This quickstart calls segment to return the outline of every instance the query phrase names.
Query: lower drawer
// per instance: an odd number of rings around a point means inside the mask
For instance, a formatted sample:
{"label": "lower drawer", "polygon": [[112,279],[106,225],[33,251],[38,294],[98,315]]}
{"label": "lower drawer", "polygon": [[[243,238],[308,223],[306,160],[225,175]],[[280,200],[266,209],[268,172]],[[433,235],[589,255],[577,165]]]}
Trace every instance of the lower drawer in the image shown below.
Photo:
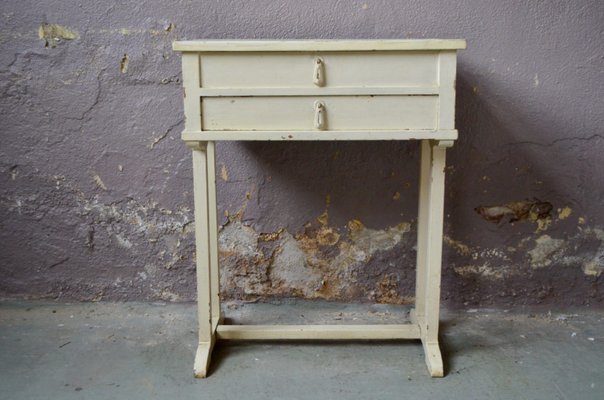
{"label": "lower drawer", "polygon": [[202,99],[202,130],[273,130],[277,131],[298,130],[390,130],[413,129],[436,129],[438,96],[328,96],[280,97],[265,96],[261,97],[208,97]]}

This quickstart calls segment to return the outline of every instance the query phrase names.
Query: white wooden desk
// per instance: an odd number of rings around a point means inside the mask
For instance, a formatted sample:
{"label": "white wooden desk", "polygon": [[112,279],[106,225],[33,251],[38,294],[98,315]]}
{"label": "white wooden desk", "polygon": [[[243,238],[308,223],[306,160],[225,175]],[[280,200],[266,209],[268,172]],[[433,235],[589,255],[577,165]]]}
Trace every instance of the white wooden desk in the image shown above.
{"label": "white wooden desk", "polygon": [[[316,340],[421,339],[430,376],[443,376],[443,364],[438,342],[443,218],[445,151],[458,138],[454,124],[455,100],[456,51],[466,47],[465,40],[422,40],[194,41],[180,41],[173,44],[174,50],[182,52],[183,83],[185,92],[184,106],[186,121],[182,138],[193,151],[193,156],[199,339],[194,368],[195,377],[206,377],[212,350],[215,340],[309,339]],[[215,140],[421,140],[420,188],[418,222],[416,300],[410,323],[390,325],[225,325],[220,311],[215,174]]]}

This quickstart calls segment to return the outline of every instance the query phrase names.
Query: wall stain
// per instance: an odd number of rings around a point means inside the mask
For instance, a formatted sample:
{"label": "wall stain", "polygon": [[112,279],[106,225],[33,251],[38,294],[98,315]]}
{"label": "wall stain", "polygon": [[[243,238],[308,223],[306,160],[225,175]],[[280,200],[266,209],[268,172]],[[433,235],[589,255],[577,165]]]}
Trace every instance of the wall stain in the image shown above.
{"label": "wall stain", "polygon": [[[272,232],[259,232],[242,221],[244,207],[219,230],[219,243],[223,299],[250,301],[272,297],[290,297],[350,301],[362,300],[387,303],[413,303],[415,253],[409,250],[416,244],[411,224],[405,222],[383,229],[371,229],[355,218],[342,227],[331,226],[327,210],[292,234],[283,227]],[[88,197],[61,175],[46,177],[56,193],[68,193],[75,201],[73,208],[79,220],[75,241],[80,244],[91,258],[107,254],[108,247],[129,264],[133,262],[139,265],[132,277],[123,273],[120,267],[114,269],[111,283],[97,282],[90,286],[70,287],[79,299],[100,300],[125,291],[132,297],[143,289],[153,299],[180,301],[191,299],[189,292],[179,287],[184,282],[194,282],[194,227],[190,208],[165,209],[152,202],[143,204],[129,198],[103,204],[97,196]],[[444,237],[444,244],[454,251],[454,257],[444,255],[443,274],[451,270],[460,282],[470,283],[472,287],[481,288],[471,282],[483,281],[506,286],[519,279],[526,280],[535,271],[580,271],[588,279],[599,277],[604,270],[604,229],[579,224],[575,235],[559,239],[547,234],[524,237],[504,248],[483,247],[462,242],[449,236]],[[38,212],[46,213],[43,199],[25,196],[11,201],[3,199],[0,204],[7,212],[28,215]],[[44,266],[60,274],[69,272],[74,265],[80,265],[78,257],[56,253],[49,257],[54,262]],[[540,299],[553,295],[552,288],[545,287],[534,292],[535,298]],[[169,279],[167,274],[173,269],[178,270],[176,276]],[[64,285],[60,279],[55,285]]]}

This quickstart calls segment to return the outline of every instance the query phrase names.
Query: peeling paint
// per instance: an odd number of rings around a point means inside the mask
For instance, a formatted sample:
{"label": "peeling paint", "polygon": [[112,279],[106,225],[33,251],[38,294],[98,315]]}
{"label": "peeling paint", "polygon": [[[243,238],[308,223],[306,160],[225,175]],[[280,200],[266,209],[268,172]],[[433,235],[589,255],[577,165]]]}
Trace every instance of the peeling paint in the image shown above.
{"label": "peeling paint", "polygon": [[567,206],[561,209],[558,209],[558,219],[563,220],[567,218],[571,215],[572,211],[573,210],[569,207]]}
{"label": "peeling paint", "polygon": [[127,54],[124,54],[121,59],[120,62],[120,72],[124,74],[128,71],[129,62],[129,58]]}
{"label": "peeling paint", "polygon": [[105,191],[108,190],[106,185],[104,183],[99,175],[95,175],[94,174],[93,179],[96,185],[100,188]]}
{"label": "peeling paint", "polygon": [[282,236],[282,241],[280,245],[280,249],[271,266],[271,273],[272,289],[277,290],[285,295],[295,295],[305,298],[318,298],[317,293],[323,285],[324,279],[323,275],[320,270],[311,267],[306,261],[306,255],[296,239],[289,232],[285,232]]}
{"label": "peeling paint", "polygon": [[583,265],[583,271],[586,275],[593,276],[600,276],[604,269],[601,259],[603,257],[599,257],[599,261],[589,261]]}
{"label": "peeling paint", "polygon": [[[532,268],[541,268],[556,265],[564,267],[571,267],[580,265],[584,274],[590,276],[599,276],[604,270],[604,230],[600,228],[587,228],[567,240],[553,238],[548,235],[542,235],[535,240],[535,247],[528,252],[530,259],[530,264]],[[598,243],[594,250],[579,257],[575,254],[577,247],[585,245],[590,242]]]}
{"label": "peeling paint", "polygon": [[170,23],[160,30],[158,29],[151,29],[132,27],[125,27],[110,29],[104,29],[90,30],[89,33],[112,34],[117,34],[125,36],[147,34],[154,36],[164,35],[168,35],[173,33],[175,29],[175,25]]}
{"label": "peeling paint", "polygon": [[45,40],[45,47],[55,48],[61,40],[73,40],[79,37],[77,33],[69,28],[58,24],[50,24],[44,23],[39,26],[38,30],[38,34],[39,38]]}
{"label": "peeling paint", "polygon": [[333,246],[337,244],[340,238],[340,235],[332,227],[323,226],[318,230],[316,238],[319,244],[323,246]]}
{"label": "peeling paint", "polygon": [[119,246],[123,248],[128,249],[132,248],[133,244],[129,240],[125,238],[120,234],[116,234],[115,237]]}
{"label": "peeling paint", "polygon": [[592,259],[584,263],[582,268],[584,273],[589,276],[593,276],[597,277],[601,275],[604,271],[604,229],[595,228],[593,229],[589,229],[587,233],[591,234],[600,241],[600,245],[595,252]]}
{"label": "peeling paint", "polygon": [[483,217],[487,221],[495,223],[499,223],[506,219],[511,223],[519,221],[528,220],[539,223],[539,229],[545,229],[550,222],[546,222],[550,217],[550,213],[552,209],[552,204],[548,202],[544,202],[537,199],[532,200],[516,201],[497,206],[480,206],[475,208],[475,211]]}
{"label": "peeling paint", "polygon": [[560,239],[555,239],[547,235],[543,235],[535,240],[535,247],[530,251],[528,253],[530,257],[530,265],[534,268],[539,268],[547,266],[552,263],[552,258],[564,248],[564,240]]}
{"label": "peeling paint", "polygon": [[477,275],[492,279],[500,280],[505,278],[509,276],[511,272],[509,266],[493,266],[488,263],[480,265],[465,265],[457,267],[454,267],[454,271],[459,275],[465,277],[473,276]]}
{"label": "peeling paint", "polygon": [[225,164],[223,163],[221,166],[221,170],[220,175],[223,181],[226,182],[229,180],[229,176],[228,171]]}
{"label": "peeling paint", "polygon": [[324,213],[317,217],[317,221],[323,226],[324,226],[328,225],[329,221],[329,217],[327,212],[324,212]]}
{"label": "peeling paint", "polygon": [[457,253],[463,256],[467,256],[471,254],[471,250],[469,246],[459,241],[453,239],[446,235],[444,237],[444,243],[453,248],[457,251]]}

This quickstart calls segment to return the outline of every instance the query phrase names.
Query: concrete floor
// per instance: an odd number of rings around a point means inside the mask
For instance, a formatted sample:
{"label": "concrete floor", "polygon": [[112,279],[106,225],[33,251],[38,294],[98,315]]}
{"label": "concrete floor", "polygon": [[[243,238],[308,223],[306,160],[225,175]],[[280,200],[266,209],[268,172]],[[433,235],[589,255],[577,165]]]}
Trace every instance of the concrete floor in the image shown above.
{"label": "concrete floor", "polygon": [[[467,312],[443,313],[442,338],[447,374],[445,378],[430,378],[424,365],[422,348],[418,341],[355,343],[253,343],[219,344],[214,353],[211,375],[205,381],[192,378],[192,367],[195,350],[195,307],[191,305],[89,303],[85,304],[67,304],[32,302],[2,302],[0,306],[0,399],[7,399],[276,399],[534,399],[604,399],[604,311],[568,310],[564,313],[520,314],[502,311],[471,310]],[[269,304],[232,305],[226,308],[226,316],[237,323],[259,323],[273,321],[280,323],[394,322],[408,311],[405,307],[333,304],[321,302],[283,302],[279,305]]]}

